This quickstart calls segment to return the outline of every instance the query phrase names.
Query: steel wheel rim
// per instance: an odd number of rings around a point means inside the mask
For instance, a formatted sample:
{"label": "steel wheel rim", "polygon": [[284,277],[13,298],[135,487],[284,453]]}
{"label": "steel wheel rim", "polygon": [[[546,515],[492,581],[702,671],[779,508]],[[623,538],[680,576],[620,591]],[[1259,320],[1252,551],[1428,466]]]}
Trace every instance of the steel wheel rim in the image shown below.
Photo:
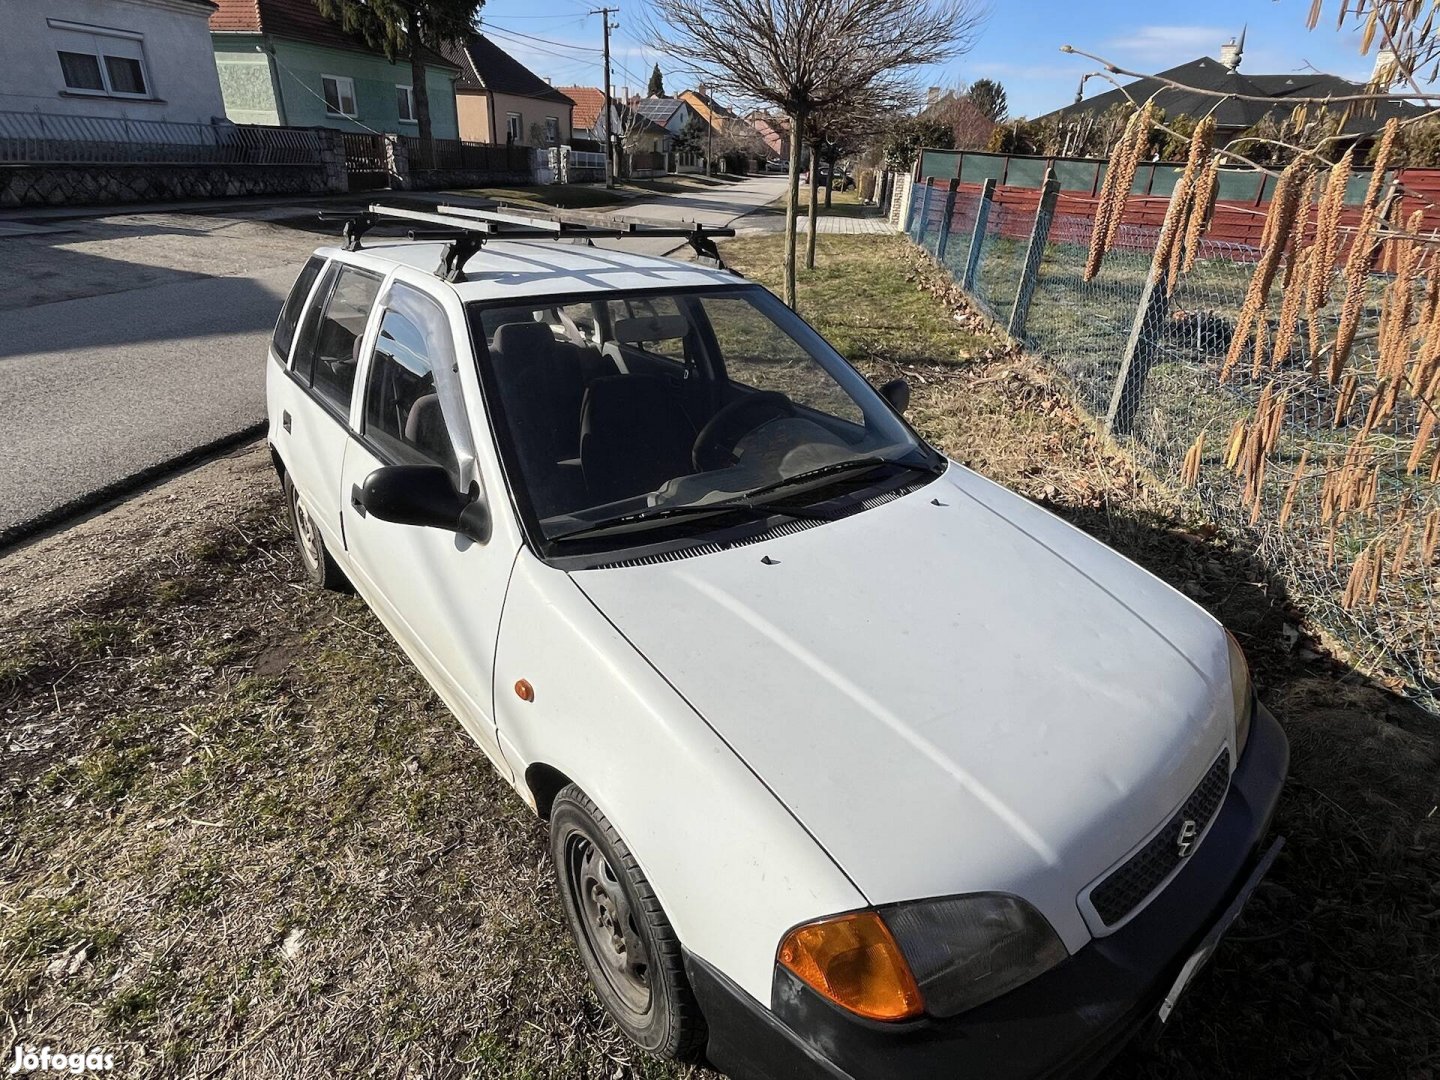
{"label": "steel wheel rim", "polygon": [[302,557],[311,568],[318,567],[320,559],[319,543],[314,526],[296,492],[292,497],[293,514]]}
{"label": "steel wheel rim", "polygon": [[652,998],[649,976],[650,964],[648,951],[623,886],[599,848],[587,836],[576,833],[566,843],[566,870],[569,888],[575,903],[584,946],[620,1004],[637,1018],[649,1014]]}

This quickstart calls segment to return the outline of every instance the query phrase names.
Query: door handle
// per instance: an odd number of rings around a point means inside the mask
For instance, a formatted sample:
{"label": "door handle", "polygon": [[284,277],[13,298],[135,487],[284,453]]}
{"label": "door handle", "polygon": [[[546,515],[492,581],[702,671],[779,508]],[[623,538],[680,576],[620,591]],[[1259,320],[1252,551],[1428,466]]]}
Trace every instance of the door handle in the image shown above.
{"label": "door handle", "polygon": [[287,433],[292,430],[292,421],[290,413],[287,411],[282,411],[282,426]]}
{"label": "door handle", "polygon": [[362,489],[357,485],[352,484],[350,495],[350,499],[352,506],[361,518],[366,516],[367,511],[364,505]]}

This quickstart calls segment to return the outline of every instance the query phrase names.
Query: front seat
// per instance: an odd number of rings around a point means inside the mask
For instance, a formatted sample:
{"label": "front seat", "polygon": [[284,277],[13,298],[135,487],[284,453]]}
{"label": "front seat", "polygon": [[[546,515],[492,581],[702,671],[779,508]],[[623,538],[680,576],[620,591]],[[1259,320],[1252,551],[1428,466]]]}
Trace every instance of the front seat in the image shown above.
{"label": "front seat", "polygon": [[690,453],[696,434],[669,379],[655,375],[631,374],[596,378],[587,389],[581,413],[580,460],[590,498],[597,503],[610,502],[654,490],[672,478],[691,473]]}

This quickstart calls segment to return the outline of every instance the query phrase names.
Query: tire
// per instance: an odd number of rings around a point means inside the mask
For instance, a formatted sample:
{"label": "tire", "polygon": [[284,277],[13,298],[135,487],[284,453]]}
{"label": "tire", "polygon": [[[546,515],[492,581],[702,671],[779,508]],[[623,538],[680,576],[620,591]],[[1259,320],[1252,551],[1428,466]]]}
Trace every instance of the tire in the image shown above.
{"label": "tire", "polygon": [[301,566],[311,583],[321,588],[341,592],[351,591],[348,580],[328,552],[321,534],[309,516],[288,473],[285,473],[283,484],[289,521],[300,557]]}
{"label": "tire", "polygon": [[551,810],[550,848],[567,921],[596,993],[612,1018],[630,1039],[647,1052],[685,1062],[701,1062],[706,1042],[706,1025],[685,975],[680,945],[654,893],[622,839],[591,800],[573,783],[558,793]]}

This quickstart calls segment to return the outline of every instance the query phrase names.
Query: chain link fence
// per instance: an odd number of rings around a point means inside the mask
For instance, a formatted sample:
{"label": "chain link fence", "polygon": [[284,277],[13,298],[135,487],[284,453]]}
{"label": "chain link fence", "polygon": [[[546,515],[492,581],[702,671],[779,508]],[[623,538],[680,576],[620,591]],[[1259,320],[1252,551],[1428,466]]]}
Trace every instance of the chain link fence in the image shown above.
{"label": "chain link fence", "polygon": [[[1204,240],[1193,268],[1168,289],[1148,278],[1159,229],[1124,224],[1097,277],[1083,281],[1093,219],[1053,212],[1053,202],[1027,212],[957,190],[941,262],[979,307],[1066,380],[1079,404],[1102,421],[1142,464],[1241,542],[1249,543],[1297,602],[1348,647],[1359,670],[1383,674],[1433,712],[1440,712],[1440,430],[1425,418],[1440,402],[1425,403],[1383,362],[1378,341],[1382,294],[1392,277],[1373,273],[1351,356],[1333,381],[1328,371],[1344,285],[1337,288],[1311,328],[1303,314],[1285,357],[1273,356],[1282,316],[1279,284],[1265,313],[1265,348],[1260,357],[1248,342],[1231,371],[1223,371],[1258,252],[1248,246]],[[916,188],[907,232],[933,256],[939,248],[947,192]],[[1418,284],[1410,328],[1415,331],[1426,305]]]}

